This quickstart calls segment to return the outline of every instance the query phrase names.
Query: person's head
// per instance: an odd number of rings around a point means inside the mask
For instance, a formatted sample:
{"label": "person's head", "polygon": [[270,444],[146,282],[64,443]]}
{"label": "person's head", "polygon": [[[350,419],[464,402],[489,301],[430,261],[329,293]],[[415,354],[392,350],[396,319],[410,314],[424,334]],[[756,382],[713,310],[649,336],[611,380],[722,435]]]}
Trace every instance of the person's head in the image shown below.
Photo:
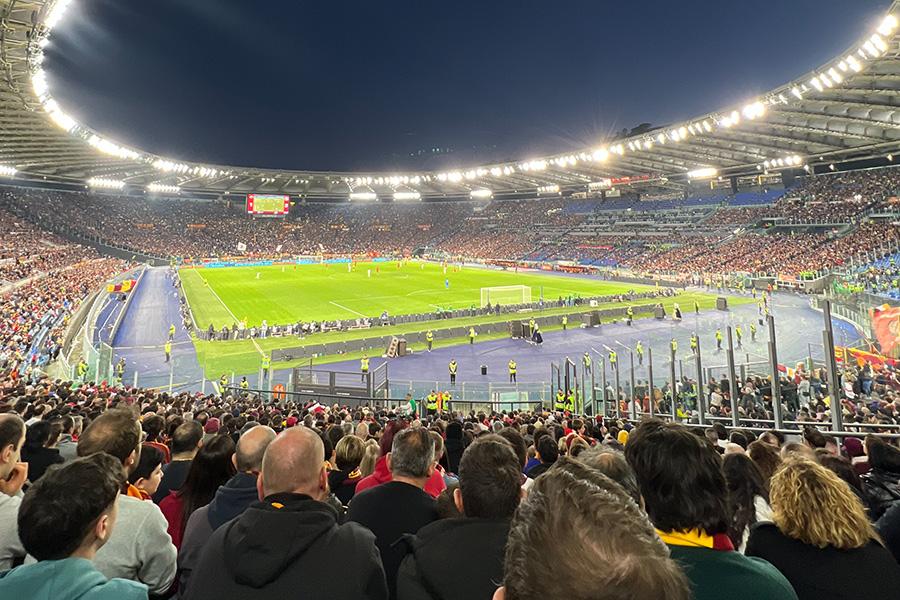
{"label": "person's head", "polygon": [[805,458],[812,460],[815,460],[815,454],[812,448],[804,443],[796,442],[786,442],[781,448],[780,452],[782,460],[794,457]]}
{"label": "person's head", "polygon": [[28,427],[24,447],[28,450],[34,451],[40,448],[47,447],[52,434],[52,426],[50,422],[46,421],[37,421]]}
{"label": "person's head", "polygon": [[364,454],[359,466],[361,476],[365,477],[373,473],[380,454],[380,449],[378,443],[373,439],[368,439],[364,445]]}
{"label": "person's head", "polygon": [[444,444],[443,439],[441,435],[438,431],[430,430],[431,437],[434,443],[435,450],[434,453],[434,460],[437,464],[439,462],[443,454],[444,450]]}
{"label": "person's head", "polygon": [[670,557],[668,550],[636,503],[612,480],[577,461],[563,457],[535,482],[513,518],[506,550],[504,584],[494,595],[494,600],[534,600],[550,598],[566,598],[570,600],[618,600],[624,598],[650,598],[661,600],[687,600],[692,597],[688,582],[682,571]]}
{"label": "person's head", "polygon": [[820,431],[813,427],[808,425],[804,427],[803,436],[803,443],[812,449],[823,448],[826,446],[827,440],[825,436]]}
{"label": "person's head", "polygon": [[780,454],[777,447],[760,440],[749,443],[748,450],[748,455],[758,468],[765,484],[767,489],[771,478],[780,466],[782,461]]}
{"label": "person's head", "polygon": [[192,461],[183,485],[177,492],[182,501],[182,520],[185,524],[193,511],[209,503],[215,494],[216,490],[235,474],[235,463],[233,456],[235,449],[235,444],[232,438],[226,435],[216,435],[200,448]]}
{"label": "person's head", "polygon": [[818,461],[821,465],[835,473],[838,477],[851,486],[854,492],[861,497],[864,493],[861,480],[850,461],[842,457],[835,456],[826,450],[819,450],[821,454],[817,456]]}
{"label": "person's head", "polygon": [[755,521],[756,513],[755,501],[758,496],[768,500],[768,491],[762,475],[753,461],[746,455],[742,453],[734,453],[723,456],[723,470],[728,488],[728,496],[731,509],[731,525],[728,532],[730,538],[735,547],[740,547],[745,530]]}
{"label": "person's head", "polygon": [[491,519],[507,519],[512,517],[522,495],[521,463],[509,442],[498,435],[494,434],[480,437],[467,447],[460,460],[459,473],[459,488],[454,494],[454,499],[459,511],[468,517]]}
{"label": "person's head", "polygon": [[335,451],[335,460],[337,469],[343,471],[356,469],[360,464],[363,458],[365,451],[365,444],[359,437],[351,435],[342,437],[337,444]]}
{"label": "person's head", "polygon": [[324,445],[320,436],[313,430],[306,427],[294,427],[283,431],[270,443],[265,452],[262,470],[256,482],[260,500],[276,494],[294,493],[307,495],[317,500],[321,500],[328,496],[328,485]]}
{"label": "person's head", "polygon": [[23,419],[16,414],[10,413],[0,415],[0,479],[7,479],[15,466],[20,460],[21,449],[24,443],[26,429]]}
{"label": "person's head", "polygon": [[131,472],[139,460],[141,448],[141,429],[132,411],[125,409],[112,409],[103,413],[91,422],[79,439],[77,447],[77,455],[83,457],[102,452],[109,454],[120,460],[127,473]]}
{"label": "person's head", "polygon": [[625,449],[625,456],[635,473],[648,515],[656,527],[667,532],[699,529],[710,535],[727,532],[729,519],[726,483],[722,468],[722,459],[713,446],[680,424],[667,424],[656,420],[644,421],[634,430]]}
{"label": "person's head", "polygon": [[403,478],[423,483],[431,476],[435,466],[435,453],[434,442],[429,431],[421,427],[405,428],[394,435],[391,450],[387,457],[387,465],[394,479]]}
{"label": "person's head", "polygon": [[773,512],[772,520],[784,535],[819,548],[833,547],[844,550],[863,547],[871,540],[878,538],[859,499],[836,474],[813,461],[799,457],[790,457],[773,477],[771,484],[770,501]]}
{"label": "person's head", "polygon": [[869,464],[873,469],[877,469],[894,473],[900,473],[900,449],[888,444],[881,439],[874,436],[867,436],[866,443]]}
{"label": "person's head", "polygon": [[141,425],[146,436],[145,441],[152,442],[158,442],[161,434],[165,428],[165,420],[162,416],[156,415],[150,415],[142,420]]}
{"label": "person's head", "polygon": [[637,504],[643,506],[638,485],[634,472],[627,462],[622,452],[602,446],[597,447],[587,450],[578,455],[578,460],[589,467],[601,473],[620,485],[625,491]]}
{"label": "person's head", "polygon": [[553,463],[559,458],[559,451],[558,444],[551,435],[547,435],[540,438],[536,443],[536,450],[539,460],[543,463]]}
{"label": "person's head", "polygon": [[61,434],[73,434],[75,426],[75,421],[72,416],[67,415],[59,419],[59,423],[61,430]]}
{"label": "person's head", "polygon": [[119,458],[100,452],[50,469],[26,492],[18,511],[18,529],[22,545],[28,553],[39,561],[63,559],[74,555],[89,559],[110,538],[117,515],[117,498],[124,480],[123,466]]}
{"label": "person's head", "polygon": [[527,446],[521,433],[513,427],[505,427],[498,435],[506,440],[512,447],[520,464],[520,468],[524,467],[527,463]]}
{"label": "person's head", "polygon": [[173,433],[171,440],[171,451],[173,456],[180,456],[187,457],[196,453],[200,446],[204,434],[203,427],[198,421],[188,421],[179,425]]}
{"label": "person's head", "polygon": [[386,456],[391,450],[394,437],[398,432],[406,428],[408,424],[402,420],[399,419],[390,421],[386,425],[379,441],[380,456]]}
{"label": "person's head", "polygon": [[262,468],[263,457],[268,446],[276,437],[275,431],[268,426],[256,426],[249,429],[241,435],[236,445],[234,455],[234,464],[238,472],[247,473],[259,473]]}
{"label": "person's head", "polygon": [[157,490],[162,477],[162,465],[164,458],[163,454],[159,449],[149,445],[144,445],[141,449],[140,457],[135,468],[128,476],[128,482],[137,488],[142,490],[147,494],[152,496]]}

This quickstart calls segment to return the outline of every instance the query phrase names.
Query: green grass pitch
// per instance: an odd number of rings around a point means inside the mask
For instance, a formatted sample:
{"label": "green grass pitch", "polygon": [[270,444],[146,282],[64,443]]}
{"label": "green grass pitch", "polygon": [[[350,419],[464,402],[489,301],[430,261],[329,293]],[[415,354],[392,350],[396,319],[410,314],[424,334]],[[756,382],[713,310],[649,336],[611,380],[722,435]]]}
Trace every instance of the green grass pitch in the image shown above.
{"label": "green grass pitch", "polygon": [[[532,301],[537,301],[543,292],[544,300],[555,301],[561,296],[574,295],[584,297],[625,293],[629,290],[644,291],[653,287],[575,277],[463,267],[459,272],[449,266],[445,275],[441,264],[409,262],[356,263],[350,273],[345,264],[221,268],[211,269],[184,269],[180,271],[183,287],[198,326],[204,330],[211,322],[216,328],[246,319],[247,326],[258,325],[265,319],[270,325],[295,322],[376,317],[386,310],[392,315],[435,312],[436,308],[453,309],[480,306],[481,287],[527,285],[532,288]],[[449,280],[449,288],[445,288],[445,279]]]}

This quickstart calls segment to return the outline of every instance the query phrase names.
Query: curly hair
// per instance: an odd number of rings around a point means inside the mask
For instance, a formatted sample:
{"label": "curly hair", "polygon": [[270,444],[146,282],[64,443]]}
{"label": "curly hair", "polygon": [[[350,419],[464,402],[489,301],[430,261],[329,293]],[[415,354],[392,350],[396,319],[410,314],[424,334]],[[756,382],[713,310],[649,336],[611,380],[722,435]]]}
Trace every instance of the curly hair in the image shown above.
{"label": "curly hair", "polygon": [[865,546],[870,540],[881,541],[868,519],[861,502],[844,481],[831,471],[811,460],[801,457],[792,457],[787,459],[773,477],[771,483],[770,501],[773,512],[773,521],[781,532],[790,537],[819,548],[830,546],[844,550],[855,549]]}

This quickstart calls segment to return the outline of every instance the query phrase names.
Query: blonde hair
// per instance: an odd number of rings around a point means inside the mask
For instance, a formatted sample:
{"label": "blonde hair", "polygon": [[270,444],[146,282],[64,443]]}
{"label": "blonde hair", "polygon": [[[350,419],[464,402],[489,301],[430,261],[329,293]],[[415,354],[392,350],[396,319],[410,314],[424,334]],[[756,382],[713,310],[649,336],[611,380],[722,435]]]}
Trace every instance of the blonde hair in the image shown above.
{"label": "blonde hair", "polygon": [[365,447],[362,459],[360,463],[359,468],[362,477],[366,477],[374,472],[376,463],[380,454],[378,443],[373,440],[369,440],[365,443]]}
{"label": "blonde hair", "polygon": [[830,470],[806,458],[791,455],[774,475],[771,480],[770,503],[773,510],[773,521],[781,532],[790,537],[820,548],[830,546],[844,550],[855,549],[865,546],[870,540],[881,541],[867,517],[862,503],[846,483]]}

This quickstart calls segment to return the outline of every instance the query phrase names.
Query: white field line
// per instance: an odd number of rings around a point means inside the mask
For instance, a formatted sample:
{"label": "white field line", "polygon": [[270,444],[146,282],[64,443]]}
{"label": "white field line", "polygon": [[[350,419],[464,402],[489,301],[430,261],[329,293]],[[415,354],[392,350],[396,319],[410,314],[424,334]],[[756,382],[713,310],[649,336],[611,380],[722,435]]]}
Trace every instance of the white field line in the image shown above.
{"label": "white field line", "polygon": [[329,303],[335,306],[364,318],[367,318],[367,315],[364,314],[349,308],[338,303],[333,301],[329,301]]}
{"label": "white field line", "polygon": [[[221,298],[217,293],[212,286],[209,286],[205,279],[197,272],[198,277],[200,277],[204,282],[209,290],[221,304],[233,319],[236,323],[240,321],[227,305]],[[265,356],[265,354],[254,338],[251,337],[250,339],[256,349],[261,355]]]}

